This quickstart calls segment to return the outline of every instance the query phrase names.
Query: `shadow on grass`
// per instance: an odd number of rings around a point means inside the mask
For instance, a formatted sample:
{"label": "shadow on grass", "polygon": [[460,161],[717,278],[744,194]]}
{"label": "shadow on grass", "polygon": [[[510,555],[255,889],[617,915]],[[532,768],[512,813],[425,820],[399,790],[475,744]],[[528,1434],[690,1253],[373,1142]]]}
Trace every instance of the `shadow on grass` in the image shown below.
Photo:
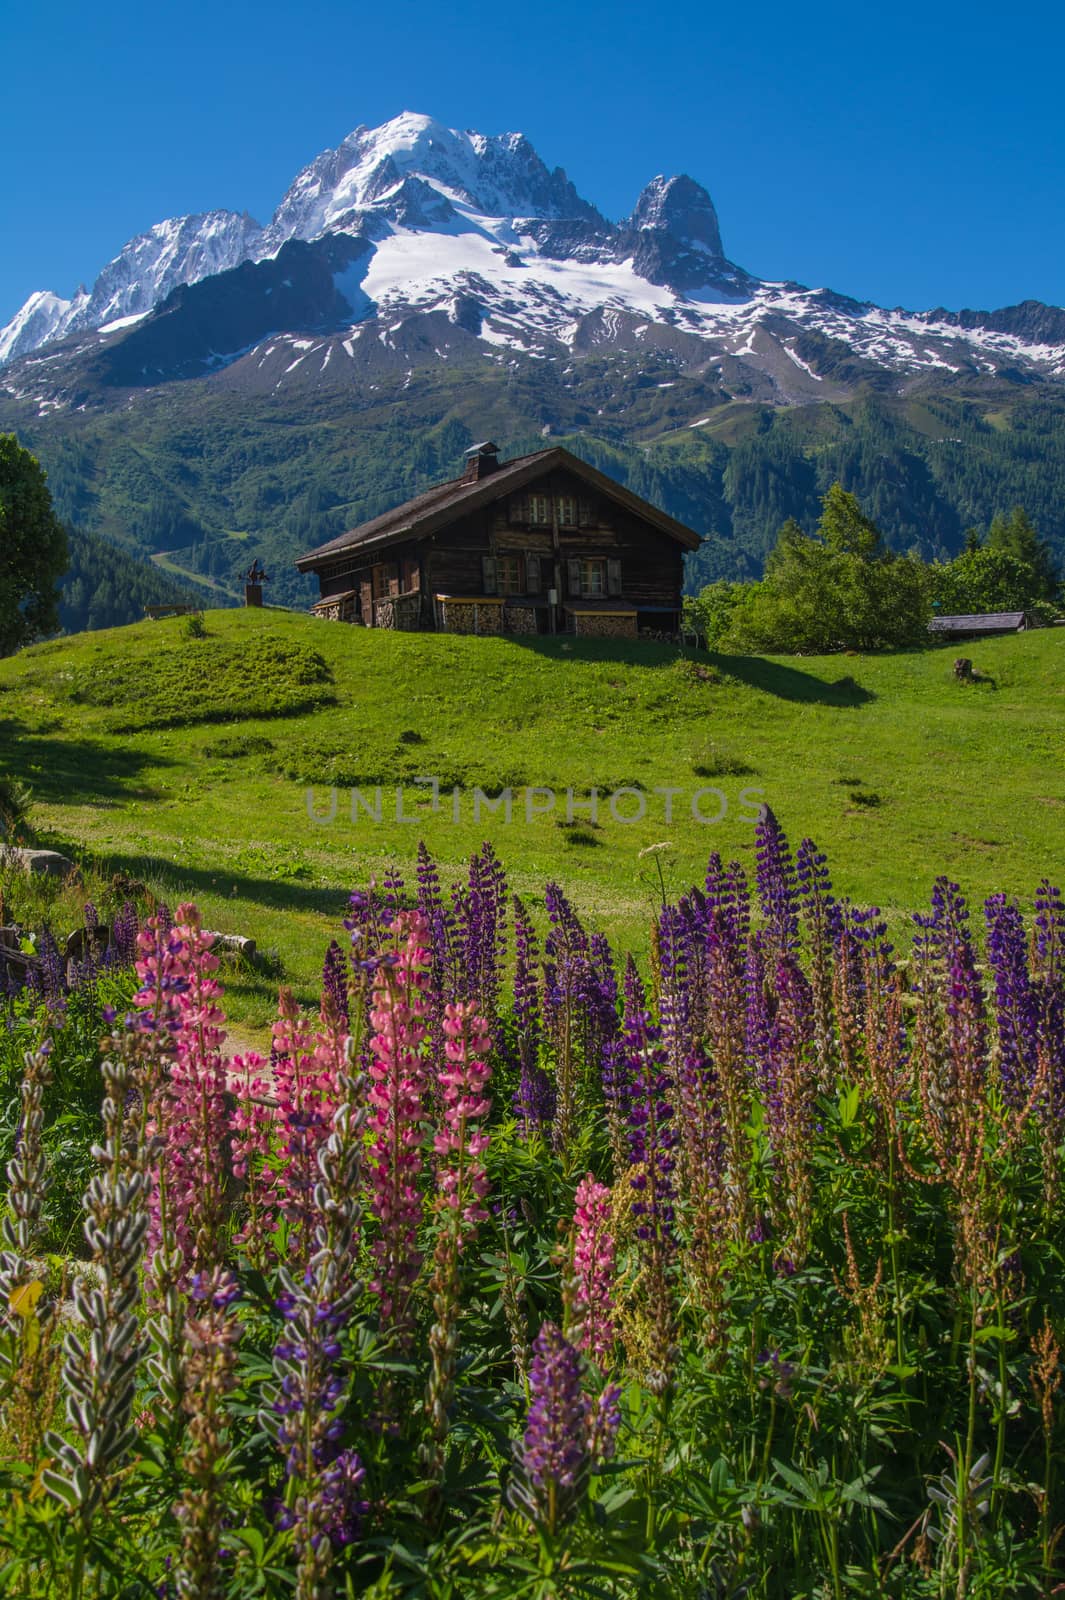
{"label": "shadow on grass", "polygon": [[50,737],[28,733],[17,719],[0,720],[0,769],[26,783],[35,800],[62,804],[105,803],[114,800],[150,800],[160,797],[161,790],[137,781],[145,766],[156,768],[175,764],[154,751],[150,755],[127,747],[99,744],[93,741]]}
{"label": "shadow on grass", "polygon": [[682,659],[710,669],[723,680],[732,680],[787,701],[851,708],[867,704],[877,697],[846,674],[831,682],[781,662],[779,658],[727,654],[657,643],[612,639],[579,639],[565,635],[507,636],[507,641],[553,660],[608,661],[634,666],[661,667]]}
{"label": "shadow on grass", "polygon": [[829,706],[853,708],[875,701],[875,694],[857,683],[851,675],[843,675],[835,681],[827,681],[797,668],[782,664],[779,659],[707,652],[697,659],[708,661],[721,674],[776,697],[799,703],[815,703]]}
{"label": "shadow on grass", "polygon": [[335,918],[338,929],[347,909],[348,897],[357,885],[353,882],[324,887],[309,885],[286,879],[265,879],[218,867],[197,867],[163,856],[102,852],[95,860],[107,872],[121,872],[135,878],[155,880],[165,886],[173,885],[179,896],[196,899],[204,895],[248,901],[273,910],[297,910]]}

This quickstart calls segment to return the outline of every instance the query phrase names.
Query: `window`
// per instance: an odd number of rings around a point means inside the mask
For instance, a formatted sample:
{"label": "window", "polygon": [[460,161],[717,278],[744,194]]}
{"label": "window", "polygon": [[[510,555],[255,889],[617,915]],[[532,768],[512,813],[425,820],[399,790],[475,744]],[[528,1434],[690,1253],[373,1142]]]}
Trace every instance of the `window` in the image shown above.
{"label": "window", "polygon": [[572,528],[578,526],[577,507],[577,501],[571,496],[561,496],[558,500],[559,527]]}
{"label": "window", "polygon": [[606,592],[606,562],[600,559],[590,559],[580,561],[580,592],[582,597],[591,598],[602,597]]}
{"label": "window", "polygon": [[519,555],[497,557],[497,574],[498,592],[503,595],[519,595],[525,592],[523,561]]}
{"label": "window", "polygon": [[550,525],[552,521],[552,500],[549,495],[533,493],[528,496],[528,511],[530,523],[541,525]]}

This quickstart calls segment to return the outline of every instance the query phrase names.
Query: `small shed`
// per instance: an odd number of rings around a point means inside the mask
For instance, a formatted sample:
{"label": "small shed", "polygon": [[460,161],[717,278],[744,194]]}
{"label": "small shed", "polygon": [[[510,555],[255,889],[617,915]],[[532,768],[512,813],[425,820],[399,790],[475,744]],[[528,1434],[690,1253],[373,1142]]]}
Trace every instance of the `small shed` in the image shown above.
{"label": "small shed", "polygon": [[991,636],[1025,631],[1033,625],[1031,615],[1024,611],[954,615],[938,615],[928,623],[929,631],[934,635],[945,640],[958,640]]}

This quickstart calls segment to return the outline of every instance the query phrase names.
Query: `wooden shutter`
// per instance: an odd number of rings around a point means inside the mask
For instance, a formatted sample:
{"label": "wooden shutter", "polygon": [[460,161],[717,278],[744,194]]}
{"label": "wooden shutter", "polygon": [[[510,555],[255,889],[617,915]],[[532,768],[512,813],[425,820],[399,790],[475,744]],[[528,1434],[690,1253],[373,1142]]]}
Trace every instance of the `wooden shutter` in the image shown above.
{"label": "wooden shutter", "polygon": [[591,525],[594,519],[594,509],[593,502],[588,498],[582,497],[579,502],[578,512],[579,524],[583,526]]}
{"label": "wooden shutter", "polygon": [[607,592],[609,596],[620,596],[622,592],[622,577],[620,560],[615,558],[607,558]]}
{"label": "wooden shutter", "polygon": [[483,592],[487,595],[495,595],[497,591],[497,568],[496,557],[486,554],[482,559]]}
{"label": "wooden shutter", "polygon": [[533,553],[527,553],[525,557],[525,570],[526,576],[525,591],[529,594],[539,594],[541,590],[541,567],[539,554]]}
{"label": "wooden shutter", "polygon": [[568,594],[570,598],[579,597],[581,592],[581,564],[579,559],[570,557],[567,561],[568,580]]}
{"label": "wooden shutter", "polygon": [[508,519],[511,524],[518,524],[525,520],[525,495],[512,495],[508,502]]}

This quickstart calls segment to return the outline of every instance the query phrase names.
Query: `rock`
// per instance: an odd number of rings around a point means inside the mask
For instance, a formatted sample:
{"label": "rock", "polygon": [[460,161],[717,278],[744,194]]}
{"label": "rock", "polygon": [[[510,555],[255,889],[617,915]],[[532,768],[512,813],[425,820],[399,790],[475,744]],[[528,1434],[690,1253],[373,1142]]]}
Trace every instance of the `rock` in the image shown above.
{"label": "rock", "polygon": [[213,940],[216,953],[221,950],[226,950],[238,955],[251,962],[255,960],[257,949],[256,940],[247,937],[233,934],[226,934],[204,930],[205,936]]}
{"label": "rock", "polygon": [[42,874],[67,880],[78,886],[81,882],[81,872],[76,864],[58,852],[46,849],[14,848],[7,853],[28,872],[32,874]]}

